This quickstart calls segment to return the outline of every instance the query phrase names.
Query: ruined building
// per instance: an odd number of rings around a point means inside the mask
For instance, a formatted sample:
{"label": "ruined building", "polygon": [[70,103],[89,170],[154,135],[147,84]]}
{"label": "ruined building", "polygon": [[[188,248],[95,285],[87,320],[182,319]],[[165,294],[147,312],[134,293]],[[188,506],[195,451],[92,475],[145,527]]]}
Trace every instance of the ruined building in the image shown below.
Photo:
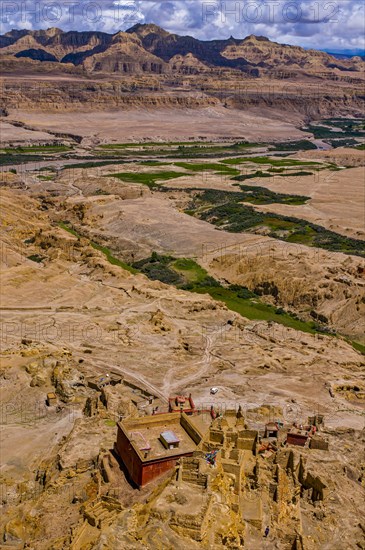
{"label": "ruined building", "polygon": [[117,439],[115,449],[125,465],[132,480],[139,488],[175,466],[178,459],[184,456],[191,456],[202,439],[202,435],[192,423],[186,414],[168,413],[126,420],[118,423]]}

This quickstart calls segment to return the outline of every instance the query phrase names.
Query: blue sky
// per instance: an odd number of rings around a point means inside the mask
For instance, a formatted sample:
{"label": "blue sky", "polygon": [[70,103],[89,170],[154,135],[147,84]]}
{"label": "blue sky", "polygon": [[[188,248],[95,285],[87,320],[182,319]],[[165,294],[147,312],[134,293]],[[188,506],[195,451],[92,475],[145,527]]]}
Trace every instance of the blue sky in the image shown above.
{"label": "blue sky", "polygon": [[57,27],[65,30],[100,30],[111,33],[126,29],[137,23],[156,23],[171,32],[191,35],[197,38],[206,40],[227,38],[232,35],[236,38],[243,38],[249,34],[262,35],[279,42],[335,51],[365,49],[365,0],[227,0],[223,1],[209,0],[167,0],[158,2],[151,0],[1,0],[1,34],[15,28],[35,29]]}

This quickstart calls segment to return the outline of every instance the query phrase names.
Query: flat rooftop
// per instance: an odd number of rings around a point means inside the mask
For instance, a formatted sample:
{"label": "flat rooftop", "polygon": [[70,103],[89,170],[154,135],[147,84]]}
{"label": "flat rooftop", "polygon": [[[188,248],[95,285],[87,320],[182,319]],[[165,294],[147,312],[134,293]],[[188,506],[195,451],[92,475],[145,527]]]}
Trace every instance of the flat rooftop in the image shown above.
{"label": "flat rooftop", "polygon": [[[132,445],[139,455],[142,461],[146,462],[157,459],[178,456],[183,454],[192,453],[196,448],[197,444],[191,436],[195,433],[201,439],[201,435],[195,426],[191,423],[189,418],[184,415],[184,420],[181,415],[176,413],[168,413],[166,414],[156,415],[123,421],[118,424],[119,428],[125,433]],[[175,438],[179,441],[179,446],[171,449],[166,449],[160,439],[161,434],[172,433]],[[145,451],[148,451],[148,456],[145,458]],[[188,432],[186,428],[188,424]]]}

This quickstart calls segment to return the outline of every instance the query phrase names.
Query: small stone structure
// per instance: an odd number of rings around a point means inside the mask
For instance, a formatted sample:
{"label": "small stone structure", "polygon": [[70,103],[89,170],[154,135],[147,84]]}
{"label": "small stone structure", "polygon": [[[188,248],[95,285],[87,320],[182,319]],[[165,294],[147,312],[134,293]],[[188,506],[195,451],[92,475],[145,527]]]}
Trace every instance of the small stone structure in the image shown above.
{"label": "small stone structure", "polygon": [[101,529],[111,524],[122,510],[121,504],[117,500],[112,497],[105,496],[96,499],[92,502],[88,503],[83,509],[84,517],[90,525]]}
{"label": "small stone structure", "polygon": [[327,440],[322,437],[316,435],[311,438],[309,447],[311,448],[309,449],[315,449],[324,450],[328,451],[329,447],[329,444]]}
{"label": "small stone structure", "polygon": [[92,389],[99,391],[106,386],[110,385],[114,386],[123,382],[123,377],[117,373],[112,372],[107,374],[94,377],[87,378],[87,385]]}
{"label": "small stone structure", "polygon": [[57,404],[57,397],[55,393],[54,392],[50,392],[46,394],[48,395],[47,396],[46,401],[47,406],[53,406]]}
{"label": "small stone structure", "polygon": [[267,438],[276,438],[278,437],[279,427],[277,423],[275,422],[271,422],[265,425],[265,433],[264,437]]}
{"label": "small stone structure", "polygon": [[292,432],[288,432],[287,437],[287,444],[292,445],[294,445],[304,447],[306,444],[308,440],[308,436],[307,434]]}
{"label": "small stone structure", "polygon": [[191,393],[190,392],[189,396],[178,395],[169,398],[169,412],[184,412],[188,414],[193,413],[196,409]]}

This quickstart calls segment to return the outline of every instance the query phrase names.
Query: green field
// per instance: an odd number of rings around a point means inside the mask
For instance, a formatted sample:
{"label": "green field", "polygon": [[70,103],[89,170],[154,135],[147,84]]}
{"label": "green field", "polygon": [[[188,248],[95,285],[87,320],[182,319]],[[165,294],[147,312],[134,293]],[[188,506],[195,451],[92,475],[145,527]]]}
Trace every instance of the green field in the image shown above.
{"label": "green field", "polygon": [[247,157],[241,158],[227,159],[220,161],[224,164],[230,164],[228,165],[236,164],[251,163],[256,164],[269,165],[277,167],[285,167],[296,166],[294,167],[303,166],[321,166],[319,162],[306,161],[284,158],[286,159],[275,159],[265,156]]}
{"label": "green field", "polygon": [[179,274],[183,276],[187,284],[200,284],[205,281],[208,275],[205,269],[204,269],[198,264],[195,261],[185,258],[175,260],[171,263],[171,267]]}
{"label": "green field", "polygon": [[170,171],[163,171],[165,172],[151,173],[130,172],[109,174],[108,173],[107,177],[114,177],[127,182],[137,183],[141,184],[146,185],[150,188],[159,187],[158,181],[164,181],[188,175],[183,173]]}
{"label": "green field", "polygon": [[77,163],[65,165],[63,169],[72,169],[81,168],[85,169],[90,168],[108,166],[106,165],[121,164],[125,164],[129,161],[127,161],[123,159],[118,159],[116,158],[112,160],[98,161],[94,161],[92,160],[84,162]]}
{"label": "green field", "polygon": [[228,175],[235,176],[240,174],[240,170],[223,165],[220,163],[197,163],[181,162],[177,162],[173,165],[194,172],[204,172],[209,170],[214,172],[219,175],[224,174]]}

